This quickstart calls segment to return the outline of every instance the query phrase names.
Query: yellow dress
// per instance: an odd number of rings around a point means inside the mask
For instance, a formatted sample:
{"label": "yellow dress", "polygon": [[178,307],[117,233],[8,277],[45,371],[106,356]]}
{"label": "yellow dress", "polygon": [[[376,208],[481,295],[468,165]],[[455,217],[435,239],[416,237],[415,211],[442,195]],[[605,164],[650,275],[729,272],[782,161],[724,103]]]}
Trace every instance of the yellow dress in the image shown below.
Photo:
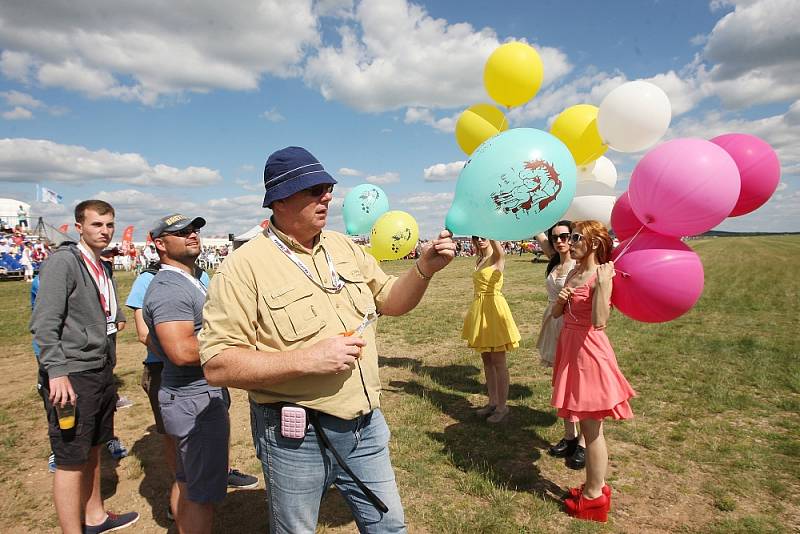
{"label": "yellow dress", "polygon": [[513,318],[509,307],[501,291],[503,283],[503,273],[497,270],[493,266],[489,266],[473,272],[474,299],[465,318],[462,334],[462,338],[468,342],[468,346],[479,352],[494,352],[509,351],[518,347],[521,337]]}

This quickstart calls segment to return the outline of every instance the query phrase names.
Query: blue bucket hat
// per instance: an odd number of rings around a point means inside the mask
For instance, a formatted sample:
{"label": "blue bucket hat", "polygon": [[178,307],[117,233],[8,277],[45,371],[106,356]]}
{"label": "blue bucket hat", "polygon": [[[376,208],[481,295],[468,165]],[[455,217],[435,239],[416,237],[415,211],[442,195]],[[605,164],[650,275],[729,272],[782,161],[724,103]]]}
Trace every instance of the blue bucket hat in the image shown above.
{"label": "blue bucket hat", "polygon": [[266,192],[262,207],[269,207],[274,201],[284,199],[302,190],[321,184],[336,184],[337,182],[331,175],[327,173],[321,163],[309,152],[305,148],[292,146],[277,151],[271,154],[267,160],[264,171],[264,183]]}

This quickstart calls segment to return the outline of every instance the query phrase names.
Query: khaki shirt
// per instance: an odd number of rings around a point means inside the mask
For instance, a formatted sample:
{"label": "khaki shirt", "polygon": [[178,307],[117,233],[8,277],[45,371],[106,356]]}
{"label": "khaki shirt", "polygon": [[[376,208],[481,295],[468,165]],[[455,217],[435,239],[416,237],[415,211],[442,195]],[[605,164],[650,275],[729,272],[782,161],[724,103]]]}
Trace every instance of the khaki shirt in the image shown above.
{"label": "khaki shirt", "polygon": [[[307,348],[322,340],[356,328],[368,311],[380,310],[396,279],[382,271],[373,257],[341,233],[323,231],[311,251],[273,227],[277,236],[292,249],[318,282],[331,288],[330,271],[323,249],[330,255],[345,286],[339,294],[326,292],[315,284],[263,233],[229,255],[211,281],[203,313],[203,327],[199,335],[201,363],[205,363],[227,348],[253,349],[254,358],[270,358],[269,353]],[[250,398],[257,403],[289,402],[312,408],[345,419],[353,419],[379,407],[380,386],[375,322],[361,335],[367,342],[353,371],[336,374],[306,376],[248,391]]]}

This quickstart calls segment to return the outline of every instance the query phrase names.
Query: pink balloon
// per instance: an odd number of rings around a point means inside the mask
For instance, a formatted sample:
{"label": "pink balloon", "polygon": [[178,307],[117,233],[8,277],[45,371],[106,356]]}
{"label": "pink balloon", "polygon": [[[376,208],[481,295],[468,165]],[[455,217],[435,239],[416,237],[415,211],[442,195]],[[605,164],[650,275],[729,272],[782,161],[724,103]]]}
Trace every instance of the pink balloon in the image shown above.
{"label": "pink balloon", "polygon": [[642,158],[633,171],[628,191],[631,205],[637,218],[655,232],[676,237],[701,234],[715,227],[728,216],[736,203],[740,193],[740,179],[736,164],[726,151],[717,145],[702,139],[684,138],[669,141],[658,146],[650,151]]}
{"label": "pink balloon", "polygon": [[677,238],[662,235],[646,230],[634,238],[624,241],[617,247],[612,255],[617,273],[613,281],[612,304],[627,316],[638,321],[653,323],[669,321],[682,315],[692,308],[702,294],[704,283],[704,273],[702,264],[696,253]]}
{"label": "pink balloon", "polygon": [[616,236],[620,240],[624,240],[636,234],[643,225],[641,221],[636,218],[631,206],[628,192],[626,191],[617,199],[612,210],[610,220],[611,226]]}
{"label": "pink balloon", "polygon": [[730,155],[736,164],[740,173],[741,189],[737,202],[729,216],[737,216],[752,212],[768,201],[778,186],[780,177],[780,163],[776,154],[770,145],[758,137],[746,134],[724,134],[714,138],[710,141],[720,146]]}

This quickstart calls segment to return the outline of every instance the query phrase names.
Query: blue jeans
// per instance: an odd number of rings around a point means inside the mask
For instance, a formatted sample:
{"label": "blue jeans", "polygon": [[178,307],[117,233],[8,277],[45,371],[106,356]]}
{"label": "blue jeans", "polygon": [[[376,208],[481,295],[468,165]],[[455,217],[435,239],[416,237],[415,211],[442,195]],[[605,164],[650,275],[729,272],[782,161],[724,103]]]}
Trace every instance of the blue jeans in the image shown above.
{"label": "blue jeans", "polygon": [[334,483],[350,507],[360,533],[406,533],[404,515],[389,456],[388,445],[390,433],[381,411],[377,409],[370,413],[352,420],[346,420],[320,413],[319,421],[331,443],[357,477],[385,503],[389,510],[385,515],[375,508],[350,477],[338,464],[332,453],[321,446],[313,427],[309,422],[305,439],[290,439],[282,437],[280,430],[280,408],[251,402],[251,425],[256,453],[261,461],[267,487],[268,511],[271,534],[287,533],[294,534],[315,532],[321,500],[330,485]]}

